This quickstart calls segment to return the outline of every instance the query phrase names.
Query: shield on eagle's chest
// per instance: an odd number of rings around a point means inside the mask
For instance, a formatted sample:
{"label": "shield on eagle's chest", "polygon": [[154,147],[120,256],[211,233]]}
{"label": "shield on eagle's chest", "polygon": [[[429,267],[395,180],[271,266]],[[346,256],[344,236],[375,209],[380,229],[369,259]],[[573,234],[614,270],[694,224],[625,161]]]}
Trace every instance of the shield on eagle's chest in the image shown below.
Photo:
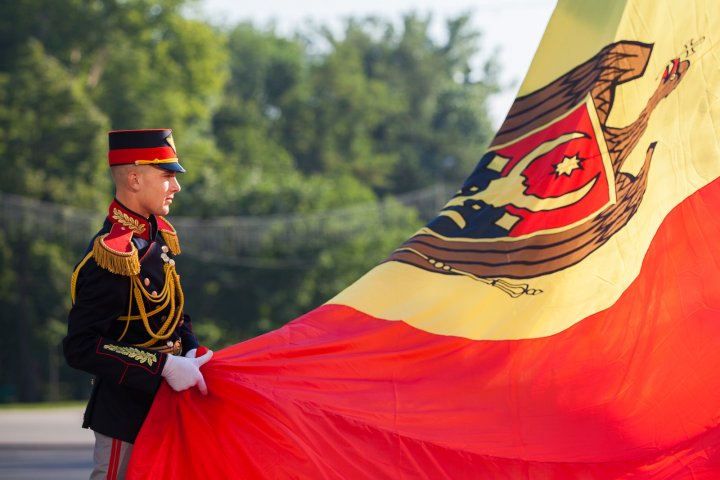
{"label": "shield on eagle's chest", "polygon": [[[591,98],[587,97],[585,101],[557,119],[507,144],[494,147],[486,154],[461,191],[429,226],[440,235],[451,237],[466,236],[463,232],[472,229],[482,238],[482,230],[489,231],[489,237],[511,237],[560,231],[588,220],[615,201],[615,184],[611,161]],[[476,185],[487,185],[482,191]],[[477,226],[467,225],[477,221]]]}

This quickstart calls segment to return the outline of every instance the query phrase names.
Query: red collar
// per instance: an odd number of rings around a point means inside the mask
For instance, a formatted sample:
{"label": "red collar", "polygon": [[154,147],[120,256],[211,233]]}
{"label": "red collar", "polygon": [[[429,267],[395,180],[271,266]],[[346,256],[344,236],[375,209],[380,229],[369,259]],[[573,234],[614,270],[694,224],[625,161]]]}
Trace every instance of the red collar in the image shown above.
{"label": "red collar", "polygon": [[114,199],[109,208],[108,218],[112,224],[116,224],[133,232],[133,235],[149,241],[152,228],[149,220],[127,208],[115,199]]}

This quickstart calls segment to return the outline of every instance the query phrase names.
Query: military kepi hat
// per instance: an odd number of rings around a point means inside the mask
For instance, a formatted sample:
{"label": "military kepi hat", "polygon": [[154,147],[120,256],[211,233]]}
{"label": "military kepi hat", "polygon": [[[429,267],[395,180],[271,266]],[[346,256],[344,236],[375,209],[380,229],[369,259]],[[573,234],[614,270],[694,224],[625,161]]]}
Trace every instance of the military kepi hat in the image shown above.
{"label": "military kepi hat", "polygon": [[110,166],[130,164],[141,165],[153,165],[165,169],[182,173],[186,170],[180,165],[177,155],[171,129],[147,129],[145,130],[118,130],[109,132],[109,149],[108,158]]}

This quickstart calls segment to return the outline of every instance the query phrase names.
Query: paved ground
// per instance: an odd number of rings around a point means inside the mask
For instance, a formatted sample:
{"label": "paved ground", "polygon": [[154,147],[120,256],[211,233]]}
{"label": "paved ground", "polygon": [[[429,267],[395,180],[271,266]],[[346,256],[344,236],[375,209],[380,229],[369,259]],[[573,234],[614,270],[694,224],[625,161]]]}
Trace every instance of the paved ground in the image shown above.
{"label": "paved ground", "polygon": [[92,446],[94,439],[92,432],[81,428],[83,406],[50,410],[34,409],[0,410],[0,480],[72,480],[88,478],[91,470],[92,462]]}
{"label": "paved ground", "polygon": [[70,446],[66,447],[54,445],[56,446],[36,446],[16,447],[0,446],[0,479],[7,480],[76,480],[89,478],[92,467],[92,446]]}
{"label": "paved ground", "polygon": [[15,445],[60,445],[64,446],[73,445],[92,445],[94,441],[92,431],[81,428],[84,407],[67,407],[52,409],[16,409],[0,410],[0,446]]}

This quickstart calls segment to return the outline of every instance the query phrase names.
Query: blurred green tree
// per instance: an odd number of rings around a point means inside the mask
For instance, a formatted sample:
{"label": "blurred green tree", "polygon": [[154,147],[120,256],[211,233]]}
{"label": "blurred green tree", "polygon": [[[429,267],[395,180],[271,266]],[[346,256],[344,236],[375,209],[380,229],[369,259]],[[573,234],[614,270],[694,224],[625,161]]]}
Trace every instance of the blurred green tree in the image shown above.
{"label": "blurred green tree", "polygon": [[[0,178],[0,191],[60,204],[95,209],[109,200],[109,177],[101,159],[105,156],[104,133],[108,127],[108,120],[95,106],[73,75],[54,58],[48,55],[38,41],[30,40],[20,51],[8,73],[0,73],[0,153],[3,159],[4,173]],[[61,396],[59,369],[59,336],[54,325],[65,320],[68,305],[67,288],[69,276],[78,253],[56,238],[47,238],[25,228],[20,224],[4,225],[0,242],[2,246],[0,279],[7,283],[0,298],[0,309],[4,312],[0,321],[0,329],[11,334],[0,337],[0,384],[14,386],[6,395],[26,402]],[[51,226],[64,218],[39,219]]]}

